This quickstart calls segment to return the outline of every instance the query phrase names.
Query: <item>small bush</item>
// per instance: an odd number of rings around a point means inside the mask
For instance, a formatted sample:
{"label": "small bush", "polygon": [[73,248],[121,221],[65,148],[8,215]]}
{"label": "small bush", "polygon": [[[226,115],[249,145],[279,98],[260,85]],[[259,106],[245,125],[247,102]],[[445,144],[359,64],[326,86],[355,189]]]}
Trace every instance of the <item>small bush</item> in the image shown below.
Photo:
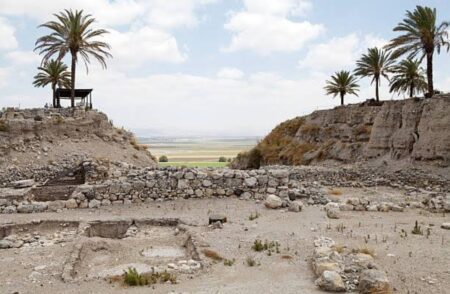
{"label": "small bush", "polygon": [[256,263],[255,259],[251,257],[247,257],[246,260],[246,262],[247,266],[252,267],[253,267],[257,264]]}
{"label": "small bush", "polygon": [[130,286],[139,286],[148,285],[149,281],[143,275],[139,274],[135,268],[129,268],[127,272],[126,270],[124,273],[124,283]]}
{"label": "small bush", "polygon": [[226,157],[221,156],[218,161],[221,162],[227,162],[227,161]]}
{"label": "small bush", "polygon": [[233,266],[235,262],[235,259],[229,260],[230,259],[225,259],[224,261],[224,265],[227,266]]}
{"label": "small bush", "polygon": [[168,162],[169,160],[167,156],[163,155],[159,157],[159,162]]}
{"label": "small bush", "polygon": [[123,278],[124,283],[129,286],[141,286],[150,285],[158,283],[165,283],[170,282],[174,285],[176,282],[176,276],[172,274],[165,271],[161,273],[155,272],[148,274],[143,275],[139,274],[135,268],[130,268],[126,271],[124,271]]}
{"label": "small bush", "polygon": [[270,252],[274,249],[275,249],[278,254],[280,251],[279,249],[280,245],[278,242],[274,241],[270,241],[265,240],[263,244],[262,240],[256,239],[253,244],[252,247],[253,250],[257,252],[265,251],[266,250]]}

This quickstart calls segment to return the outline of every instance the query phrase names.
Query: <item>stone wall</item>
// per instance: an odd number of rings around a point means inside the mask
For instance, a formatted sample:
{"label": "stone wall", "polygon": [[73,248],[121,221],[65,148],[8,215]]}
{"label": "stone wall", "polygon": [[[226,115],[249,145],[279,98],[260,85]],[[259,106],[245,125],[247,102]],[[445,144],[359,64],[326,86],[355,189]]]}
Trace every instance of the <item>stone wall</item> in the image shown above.
{"label": "stone wall", "polygon": [[[349,187],[391,186],[406,189],[411,197],[410,200],[416,207],[418,202],[437,211],[448,205],[450,187],[445,179],[428,175],[419,171],[409,170],[403,173],[381,175],[371,170],[338,169],[315,167],[285,167],[277,166],[254,170],[235,170],[224,168],[138,168],[125,163],[103,163],[95,161],[87,161],[79,165],[83,168],[86,183],[81,185],[67,184],[67,179],[63,186],[57,186],[58,180],[51,180],[52,186],[37,184],[32,180],[22,181],[11,184],[20,189],[8,188],[0,189],[0,209],[3,213],[26,212],[34,212],[48,210],[55,211],[65,208],[96,208],[103,206],[171,200],[179,198],[236,197],[243,199],[263,200],[269,195],[275,195],[281,198],[284,207],[288,207],[291,201],[300,200],[306,205],[325,204],[329,202],[329,187]],[[375,204],[365,199],[364,211]]]}

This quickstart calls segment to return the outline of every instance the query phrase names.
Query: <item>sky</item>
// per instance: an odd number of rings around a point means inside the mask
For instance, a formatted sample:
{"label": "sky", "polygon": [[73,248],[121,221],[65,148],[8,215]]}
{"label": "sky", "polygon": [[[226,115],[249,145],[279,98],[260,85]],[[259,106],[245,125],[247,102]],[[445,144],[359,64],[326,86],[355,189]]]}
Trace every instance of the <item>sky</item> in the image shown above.
{"label": "sky", "polygon": [[[323,88],[330,75],[339,70],[353,70],[355,62],[368,47],[382,46],[397,34],[391,29],[403,19],[406,10],[412,10],[417,5],[425,5],[437,8],[439,21],[450,20],[450,2],[446,0],[413,1],[403,0],[148,0],[0,0],[0,107],[41,107],[47,102],[51,103],[51,88],[34,88],[32,82],[42,58],[33,50],[37,38],[48,33],[40,24],[55,19],[54,14],[66,9],[82,9],[96,18],[95,27],[107,29],[109,33],[101,40],[110,43],[112,56],[105,71],[99,64],[92,62],[87,73],[82,62],[78,63],[76,88],[93,88],[94,107],[108,114],[116,126],[122,126],[144,136],[262,136],[282,121],[320,109],[331,108],[339,104],[339,99],[326,96]],[[435,88],[450,91],[450,53],[442,52],[435,59]],[[346,103],[356,103],[374,97],[374,89],[369,79],[361,79],[359,96],[346,96]],[[405,98],[388,93],[388,80],[382,80],[380,97],[385,100]],[[64,61],[70,64],[69,56]]]}

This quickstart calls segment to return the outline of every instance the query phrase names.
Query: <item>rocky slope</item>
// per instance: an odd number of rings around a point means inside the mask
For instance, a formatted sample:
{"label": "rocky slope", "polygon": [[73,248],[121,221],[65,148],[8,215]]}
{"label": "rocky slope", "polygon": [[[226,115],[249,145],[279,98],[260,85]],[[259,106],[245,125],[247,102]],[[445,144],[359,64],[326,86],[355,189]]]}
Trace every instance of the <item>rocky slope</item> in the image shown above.
{"label": "rocky slope", "polygon": [[255,168],[261,165],[282,164],[295,165],[319,163],[325,160],[332,160],[345,163],[351,163],[381,159],[391,162],[404,159],[408,161],[420,161],[445,167],[450,165],[450,95],[440,95],[430,99],[411,99],[379,102],[369,101],[362,103],[313,112],[312,114],[287,121],[279,125],[252,150],[237,157],[232,166],[238,168]]}
{"label": "rocky slope", "polygon": [[156,166],[155,160],[145,146],[139,145],[132,133],[114,127],[105,114],[92,110],[86,111],[82,109],[26,109],[22,110],[12,109],[7,109],[0,113],[0,183],[7,181],[9,177],[30,178],[36,173],[43,174],[47,171],[49,175],[54,174],[78,165],[81,161],[88,158],[122,162],[138,166]]}

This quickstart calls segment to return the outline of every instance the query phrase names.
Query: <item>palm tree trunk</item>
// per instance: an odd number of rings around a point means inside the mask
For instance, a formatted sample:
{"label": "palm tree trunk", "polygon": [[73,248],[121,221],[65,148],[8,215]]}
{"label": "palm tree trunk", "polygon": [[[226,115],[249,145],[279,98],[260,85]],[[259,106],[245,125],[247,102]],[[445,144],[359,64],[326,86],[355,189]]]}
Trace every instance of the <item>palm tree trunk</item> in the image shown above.
{"label": "palm tree trunk", "polygon": [[375,77],[375,85],[376,89],[375,87],[376,100],[378,103],[379,99],[379,77]]}
{"label": "palm tree trunk", "polygon": [[427,76],[428,88],[428,92],[427,96],[428,98],[432,97],[434,93],[433,80],[433,53],[427,53]]}
{"label": "palm tree trunk", "polygon": [[410,98],[412,98],[414,93],[414,83],[411,83],[410,86]]}
{"label": "palm tree trunk", "polygon": [[71,72],[71,107],[74,108],[75,106],[75,80],[76,62],[76,53],[73,53],[72,51],[72,55]]}
{"label": "palm tree trunk", "polygon": [[340,94],[341,102],[341,106],[345,105],[344,104],[344,94],[342,91]]}
{"label": "palm tree trunk", "polygon": [[52,89],[53,97],[53,101],[52,105],[55,109],[56,107],[56,84],[54,83],[52,83]]}

